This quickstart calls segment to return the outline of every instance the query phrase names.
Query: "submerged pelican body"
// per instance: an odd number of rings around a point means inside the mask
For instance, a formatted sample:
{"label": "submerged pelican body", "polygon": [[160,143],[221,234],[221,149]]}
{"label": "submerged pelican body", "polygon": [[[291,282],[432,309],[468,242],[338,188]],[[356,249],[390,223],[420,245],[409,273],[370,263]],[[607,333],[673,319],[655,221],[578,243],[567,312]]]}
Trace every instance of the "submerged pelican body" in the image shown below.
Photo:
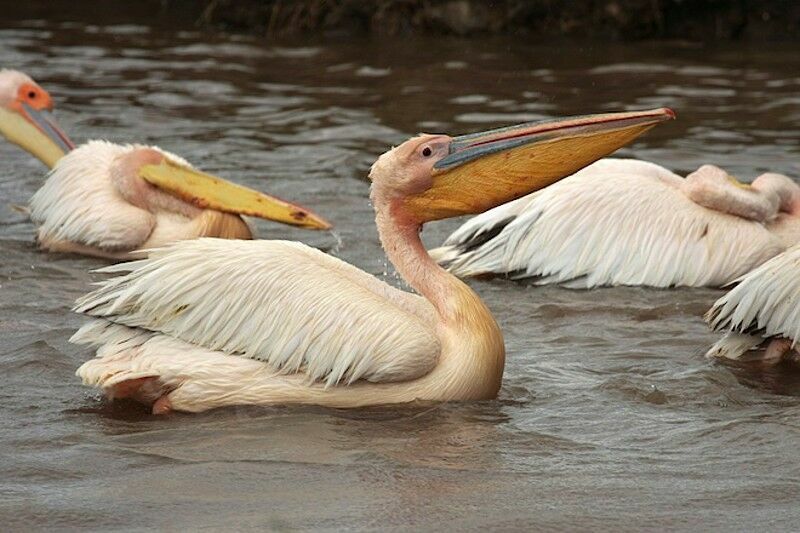
{"label": "submerged pelican body", "polygon": [[605,158],[550,187],[472,218],[452,234],[441,247],[430,251],[434,258],[457,276],[505,275],[514,278],[530,278],[537,284],[559,283],[580,289],[607,285],[686,286],[723,286],[800,241],[800,186],[785,175],[770,173],[761,175],[750,185],[740,184],[719,167],[706,165],[684,178],[651,162]]}
{"label": "submerged pelican body", "polygon": [[3,70],[0,75],[0,133],[30,152],[52,168],[44,184],[33,197],[30,204],[31,219],[38,226],[37,243],[45,251],[75,253],[112,259],[132,259],[142,254],[138,250],[162,246],[179,240],[207,237],[250,239],[253,233],[240,215],[249,215],[307,228],[326,229],[331,225],[307,209],[195,170],[182,158],[153,146],[115,144],[104,141],[91,141],[76,148],[53,119],[46,112],[52,109],[51,97],[29,77],[17,71]]}
{"label": "submerged pelican body", "polygon": [[764,360],[776,362],[788,355],[797,356],[797,344],[800,339],[800,245],[796,245],[737,280],[736,286],[716,302],[706,315],[706,320],[714,330],[725,334],[705,355],[710,358],[739,359],[750,351]]}
{"label": "submerged pelican body", "polygon": [[201,238],[153,251],[147,259],[105,269],[118,275],[78,302],[75,310],[96,318],[76,333],[71,341],[96,346],[98,355],[81,366],[77,373],[86,384],[101,388],[112,398],[129,397],[150,405],[156,414],[176,410],[194,412],[227,405],[305,403],[343,408],[424,400],[444,401],[494,398],[500,388],[505,358],[503,335],[488,309],[469,287],[434,263],[422,245],[419,234],[423,223],[463,214],[480,212],[548,185],[618,148],[673,114],[667,109],[644,112],[597,115],[559,121],[524,125],[454,138],[444,135],[421,135],[383,154],[371,168],[371,196],[382,246],[400,274],[420,295],[403,292],[338,259],[298,243],[279,241],[228,241]]}

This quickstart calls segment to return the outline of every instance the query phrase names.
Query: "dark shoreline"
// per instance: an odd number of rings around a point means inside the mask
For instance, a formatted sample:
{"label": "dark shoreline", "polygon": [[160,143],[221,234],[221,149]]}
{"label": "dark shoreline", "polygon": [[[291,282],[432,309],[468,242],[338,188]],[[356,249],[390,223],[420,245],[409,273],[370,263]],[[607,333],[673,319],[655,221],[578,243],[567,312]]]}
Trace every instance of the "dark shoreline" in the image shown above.
{"label": "dark shoreline", "polygon": [[[202,8],[196,22],[200,27],[251,33],[270,38],[315,34],[392,36],[417,34],[430,35],[512,35],[529,38],[583,38],[611,41],[632,41],[648,39],[712,40],[793,41],[800,40],[800,2],[785,0],[597,0],[590,1],[544,0],[387,0],[380,2],[366,0],[202,0],[193,4]],[[165,0],[167,7],[186,7],[185,0]]]}
{"label": "dark shoreline", "polygon": [[250,34],[269,39],[344,38],[367,36],[373,38],[413,36],[502,36],[534,41],[567,40],[572,41],[629,42],[650,40],[744,42],[800,42],[800,2],[793,0],[429,0],[143,0],[136,2],[109,2],[105,0],[31,0],[23,4],[0,0],[4,5],[4,23],[35,20],[66,21],[87,24],[125,24],[147,22],[153,26]]}

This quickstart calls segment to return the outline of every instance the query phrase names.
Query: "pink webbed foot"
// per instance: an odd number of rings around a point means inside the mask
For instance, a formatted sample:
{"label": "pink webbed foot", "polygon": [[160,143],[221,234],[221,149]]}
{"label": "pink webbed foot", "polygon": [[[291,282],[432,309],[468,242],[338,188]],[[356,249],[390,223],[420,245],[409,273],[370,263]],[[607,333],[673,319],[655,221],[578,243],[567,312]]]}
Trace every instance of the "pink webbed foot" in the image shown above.
{"label": "pink webbed foot", "polygon": [[172,406],[170,401],[167,395],[163,395],[157,399],[153,405],[152,410],[153,415],[164,415],[169,414],[172,410]]}
{"label": "pink webbed foot", "polygon": [[149,382],[157,379],[153,377],[146,377],[144,378],[131,379],[120,382],[105,390],[105,394],[110,400],[130,398],[135,398],[141,388]]}
{"label": "pink webbed foot", "polygon": [[131,399],[148,406],[152,406],[152,410],[153,414],[165,414],[171,412],[172,408],[171,403],[167,397],[169,390],[165,388],[158,377],[145,377],[126,380],[120,382],[105,390],[106,395],[110,400],[121,399]]}
{"label": "pink webbed foot", "polygon": [[793,342],[789,339],[780,338],[771,340],[767,347],[763,356],[763,360],[769,363],[776,364],[782,360],[787,353],[791,351]]}

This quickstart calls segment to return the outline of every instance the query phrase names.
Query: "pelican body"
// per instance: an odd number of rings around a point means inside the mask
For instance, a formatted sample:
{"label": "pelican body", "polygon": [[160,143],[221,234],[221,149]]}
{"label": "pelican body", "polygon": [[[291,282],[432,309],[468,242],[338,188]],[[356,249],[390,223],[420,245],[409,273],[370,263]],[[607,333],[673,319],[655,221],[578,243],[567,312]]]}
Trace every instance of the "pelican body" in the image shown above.
{"label": "pelican body", "polygon": [[705,355],[710,358],[738,359],[750,352],[767,361],[776,362],[788,355],[797,356],[797,343],[800,338],[800,244],[773,258],[738,280],[736,286],[714,304],[706,315],[706,320],[714,330],[725,334]]}
{"label": "pelican body", "polygon": [[750,186],[738,182],[721,169],[707,164],[684,178],[660,166],[639,160],[603,159],[550,187],[496,208],[471,219],[454,232],[441,247],[430,251],[436,260],[457,276],[504,275],[515,279],[531,277],[533,284],[558,284],[578,288],[622,285],[715,287],[725,285],[800,241],[800,186],[785,175],[770,173],[759,176]]}
{"label": "pelican body", "polygon": [[3,69],[0,73],[0,132],[9,140],[29,151],[52,169],[45,183],[32,199],[30,205],[31,218],[38,227],[37,242],[44,251],[74,253],[111,259],[126,260],[141,256],[140,250],[162,246],[179,240],[207,237],[234,239],[251,239],[252,231],[240,215],[249,215],[312,229],[327,229],[331,225],[307,209],[198,171],[182,158],[153,146],[116,144],[104,141],[91,141],[76,148],[49,113],[53,107],[50,95],[24,73]]}
{"label": "pelican body", "polygon": [[194,412],[236,404],[314,404],[343,408],[416,401],[482,400],[495,397],[501,385],[505,358],[503,335],[487,307],[467,285],[437,265],[424,249],[419,234],[423,223],[462,214],[479,212],[548,185],[620,147],[658,123],[674,116],[670,110],[612,114],[525,125],[466,136],[420,135],[381,155],[370,170],[372,201],[381,242],[390,261],[417,294],[398,290],[349,264],[299,243],[280,241],[226,241],[212,238],[187,241],[153,251],[147,259],[106,268],[117,275],[77,302],[75,310],[95,318],[73,335],[72,342],[95,346],[98,354],[76,371],[85,384],[101,388],[110,398],[129,397],[151,406],[155,414],[174,410]]}

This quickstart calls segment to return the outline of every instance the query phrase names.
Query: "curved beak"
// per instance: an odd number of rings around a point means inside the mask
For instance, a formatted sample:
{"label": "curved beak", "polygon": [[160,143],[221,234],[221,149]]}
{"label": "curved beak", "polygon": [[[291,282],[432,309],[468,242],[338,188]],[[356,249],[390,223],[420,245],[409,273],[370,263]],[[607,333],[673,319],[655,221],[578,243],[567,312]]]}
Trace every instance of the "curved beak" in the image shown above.
{"label": "curved beak", "polygon": [[231,182],[186,166],[180,165],[165,158],[158,164],[143,165],[138,173],[145,181],[189,203],[201,208],[262,218],[304,228],[322,230],[330,229],[332,225],[309,209]]}
{"label": "curved beak", "polygon": [[54,166],[56,162],[68,152],[72,150],[75,146],[56,121],[48,110],[37,110],[23,103],[19,111],[8,109],[0,109],[0,132],[11,142],[19,146],[35,156],[50,168]]}
{"label": "curved beak", "polygon": [[626,145],[658,123],[675,118],[674,112],[666,107],[647,111],[601,114],[523,124],[452,138],[448,155],[438,161],[433,168],[431,186],[421,193],[407,198],[406,203],[411,212],[417,215],[421,221],[429,221],[467,214],[479,213],[547,186]]}

